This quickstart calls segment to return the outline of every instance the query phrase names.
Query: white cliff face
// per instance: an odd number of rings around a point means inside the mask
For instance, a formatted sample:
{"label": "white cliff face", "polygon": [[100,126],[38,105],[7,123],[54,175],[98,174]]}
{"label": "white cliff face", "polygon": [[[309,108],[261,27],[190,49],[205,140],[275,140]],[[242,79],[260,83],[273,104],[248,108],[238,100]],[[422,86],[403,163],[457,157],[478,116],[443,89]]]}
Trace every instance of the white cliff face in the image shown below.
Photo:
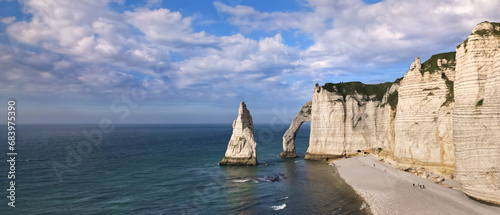
{"label": "white cliff face", "polygon": [[343,157],[349,156],[376,148],[383,147],[384,143],[388,142],[386,132],[390,132],[390,123],[391,107],[387,102],[388,95],[397,89],[397,84],[388,89],[383,89],[385,96],[381,99],[370,93],[365,92],[366,89],[364,84],[359,83],[359,90],[364,92],[359,92],[355,90],[344,95],[340,94],[341,89],[334,86],[330,91],[316,85],[313,97],[312,106],[310,144],[305,159],[310,159],[319,160]]}
{"label": "white cliff face", "polygon": [[312,112],[310,130],[310,136],[309,145],[304,159],[325,158],[333,158],[345,155],[344,128],[344,103],[342,95],[328,91],[316,84],[314,91],[312,103]]}
{"label": "white cliff face", "polygon": [[455,145],[456,167],[456,177],[463,187],[465,193],[475,198],[500,204],[500,24],[484,22],[474,28],[473,32],[466,41],[457,48],[457,74],[455,82],[455,109],[453,115],[454,134],[453,139]]}
{"label": "white cliff face", "polygon": [[252,118],[249,111],[246,107],[245,103],[241,101],[240,105],[237,119],[233,123],[233,132],[226,151],[225,156],[219,165],[257,165],[257,158],[256,149],[257,145],[254,138],[254,132]]}
{"label": "white cliff face", "polygon": [[374,100],[373,96],[368,96],[357,93],[355,94],[346,96],[346,109],[345,113],[346,117],[345,125],[345,140],[346,144],[345,149],[347,155],[357,154],[359,149],[359,151],[364,151],[369,149],[382,147],[387,124],[386,120],[385,120],[390,113],[390,105],[386,105],[381,101]]}
{"label": "white cliff face", "polygon": [[433,56],[422,65],[418,57],[414,62],[400,84],[393,84],[381,99],[373,95],[363,84],[359,85],[332,84],[321,87],[316,84],[312,102],[310,143],[305,158],[322,160],[350,156],[360,151],[370,151],[396,167],[418,173],[425,177],[431,172],[441,175],[445,178],[456,177],[461,184],[465,193],[477,199],[500,204],[500,23],[483,22],[475,28],[469,38],[457,47],[456,53],[444,53]]}
{"label": "white cliff face", "polygon": [[294,118],[290,126],[283,136],[283,152],[279,155],[282,157],[298,157],[296,154],[295,145],[294,141],[297,134],[303,122],[310,122],[311,120],[311,115],[312,101],[308,101],[304,106],[302,106],[299,112]]}
{"label": "white cliff face", "polygon": [[[453,81],[448,77],[455,77],[455,69],[454,53],[444,53],[431,57],[422,67],[419,57],[413,62],[409,70],[402,81],[399,90],[399,100],[394,124],[395,134],[395,146],[393,150],[393,160],[392,164],[402,169],[424,169],[428,172],[433,172],[451,178],[454,173],[455,165],[455,161],[453,139],[453,128],[452,117],[454,102],[449,88],[453,88]],[[433,64],[435,68],[431,68]]]}

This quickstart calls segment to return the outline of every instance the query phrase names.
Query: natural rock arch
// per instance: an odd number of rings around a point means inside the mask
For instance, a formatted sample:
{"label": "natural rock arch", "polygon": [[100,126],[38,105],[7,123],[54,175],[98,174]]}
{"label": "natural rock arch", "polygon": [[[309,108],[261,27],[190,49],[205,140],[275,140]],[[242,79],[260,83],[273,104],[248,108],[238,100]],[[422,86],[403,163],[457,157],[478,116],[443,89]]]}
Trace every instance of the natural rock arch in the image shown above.
{"label": "natural rock arch", "polygon": [[308,101],[305,105],[301,107],[300,111],[298,113],[294,118],[290,126],[283,136],[283,152],[279,155],[282,157],[292,157],[290,158],[298,157],[296,154],[295,143],[294,141],[297,134],[303,122],[310,122],[311,120],[311,115],[312,101]]}

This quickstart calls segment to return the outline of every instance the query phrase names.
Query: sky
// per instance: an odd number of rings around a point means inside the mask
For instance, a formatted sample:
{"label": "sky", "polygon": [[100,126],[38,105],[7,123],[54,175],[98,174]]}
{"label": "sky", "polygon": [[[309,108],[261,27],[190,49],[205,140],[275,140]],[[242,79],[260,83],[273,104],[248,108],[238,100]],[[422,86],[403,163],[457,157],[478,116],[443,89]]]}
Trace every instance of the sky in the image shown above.
{"label": "sky", "polygon": [[0,99],[6,103],[10,99],[16,99],[18,123],[98,123],[103,120],[118,123],[231,123],[236,117],[240,101],[245,101],[253,117],[254,123],[289,123],[304,103],[311,100],[315,83],[358,81],[373,83],[392,81],[403,76],[416,57],[426,60],[433,54],[454,51],[456,46],[468,37],[475,25],[483,21],[500,21],[500,0],[384,0],[275,0],[271,1],[257,0],[158,0],[142,1],[108,0],[57,1],[47,0],[0,0]]}

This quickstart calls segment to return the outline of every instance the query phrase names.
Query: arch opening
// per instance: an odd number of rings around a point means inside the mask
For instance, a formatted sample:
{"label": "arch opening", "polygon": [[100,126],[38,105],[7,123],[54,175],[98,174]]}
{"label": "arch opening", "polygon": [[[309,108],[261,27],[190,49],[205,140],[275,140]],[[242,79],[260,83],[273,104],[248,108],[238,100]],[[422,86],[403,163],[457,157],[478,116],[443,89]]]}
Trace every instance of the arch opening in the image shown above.
{"label": "arch opening", "polygon": [[298,157],[296,153],[295,140],[301,126],[304,122],[309,122],[311,121],[312,109],[312,101],[308,101],[304,106],[302,106],[298,113],[294,118],[290,126],[283,136],[283,152],[279,155],[282,157],[286,157],[293,158]]}

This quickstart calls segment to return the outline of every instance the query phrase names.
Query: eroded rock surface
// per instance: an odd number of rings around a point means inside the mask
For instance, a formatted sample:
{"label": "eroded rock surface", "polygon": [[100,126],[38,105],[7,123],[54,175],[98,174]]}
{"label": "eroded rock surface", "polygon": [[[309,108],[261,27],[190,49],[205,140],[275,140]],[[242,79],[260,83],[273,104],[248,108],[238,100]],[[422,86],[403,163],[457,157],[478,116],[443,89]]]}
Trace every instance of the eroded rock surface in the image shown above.
{"label": "eroded rock surface", "polygon": [[304,159],[320,160],[333,159],[341,157],[346,157],[375,148],[383,147],[384,143],[388,141],[386,132],[390,132],[391,111],[396,107],[394,101],[388,102],[389,95],[393,95],[396,91],[399,85],[391,83],[385,83],[373,85],[365,84],[358,82],[347,82],[349,83],[329,84],[321,87],[316,84],[313,95],[310,144]]}
{"label": "eroded rock surface", "polygon": [[312,101],[308,101],[304,106],[302,106],[298,113],[294,118],[290,126],[283,136],[283,152],[279,155],[282,157],[292,157],[290,158],[298,157],[296,153],[295,144],[294,140],[303,122],[310,122],[311,120],[311,115]]}
{"label": "eroded rock surface", "polygon": [[252,166],[257,165],[257,154],[256,152],[257,144],[254,138],[254,130],[253,125],[252,118],[249,111],[246,106],[245,102],[241,102],[240,105],[237,119],[233,123],[233,132],[226,151],[224,158],[220,161],[219,165],[241,165]]}
{"label": "eroded rock surface", "polygon": [[454,102],[452,93],[453,89],[453,79],[455,76],[455,52],[438,54],[433,56],[422,65],[419,58],[415,60],[401,82],[399,90],[399,101],[394,124],[395,132],[395,140],[396,144],[393,150],[394,160],[393,165],[403,169],[416,169],[423,168],[427,171],[436,173],[451,178],[454,173],[455,167],[455,161],[453,139],[453,126],[452,117]]}
{"label": "eroded rock surface", "polygon": [[328,83],[320,87],[317,83],[314,89],[311,112],[311,129],[309,145],[305,159],[324,160],[350,156],[364,152],[376,154],[379,158],[401,169],[409,171],[422,177],[434,175],[441,180],[456,177],[461,184],[465,193],[474,198],[493,203],[500,204],[500,23],[483,22],[477,25],[468,39],[458,46],[456,52],[437,54],[422,64],[418,57],[412,64],[401,82],[371,85],[354,82],[333,84]]}
{"label": "eroded rock surface", "polygon": [[454,133],[453,140],[455,145],[456,173],[457,180],[462,184],[464,192],[470,196],[479,199],[500,204],[500,50],[500,23],[483,22],[476,26],[467,40],[457,47],[457,74],[455,82],[455,106],[453,116]]}

